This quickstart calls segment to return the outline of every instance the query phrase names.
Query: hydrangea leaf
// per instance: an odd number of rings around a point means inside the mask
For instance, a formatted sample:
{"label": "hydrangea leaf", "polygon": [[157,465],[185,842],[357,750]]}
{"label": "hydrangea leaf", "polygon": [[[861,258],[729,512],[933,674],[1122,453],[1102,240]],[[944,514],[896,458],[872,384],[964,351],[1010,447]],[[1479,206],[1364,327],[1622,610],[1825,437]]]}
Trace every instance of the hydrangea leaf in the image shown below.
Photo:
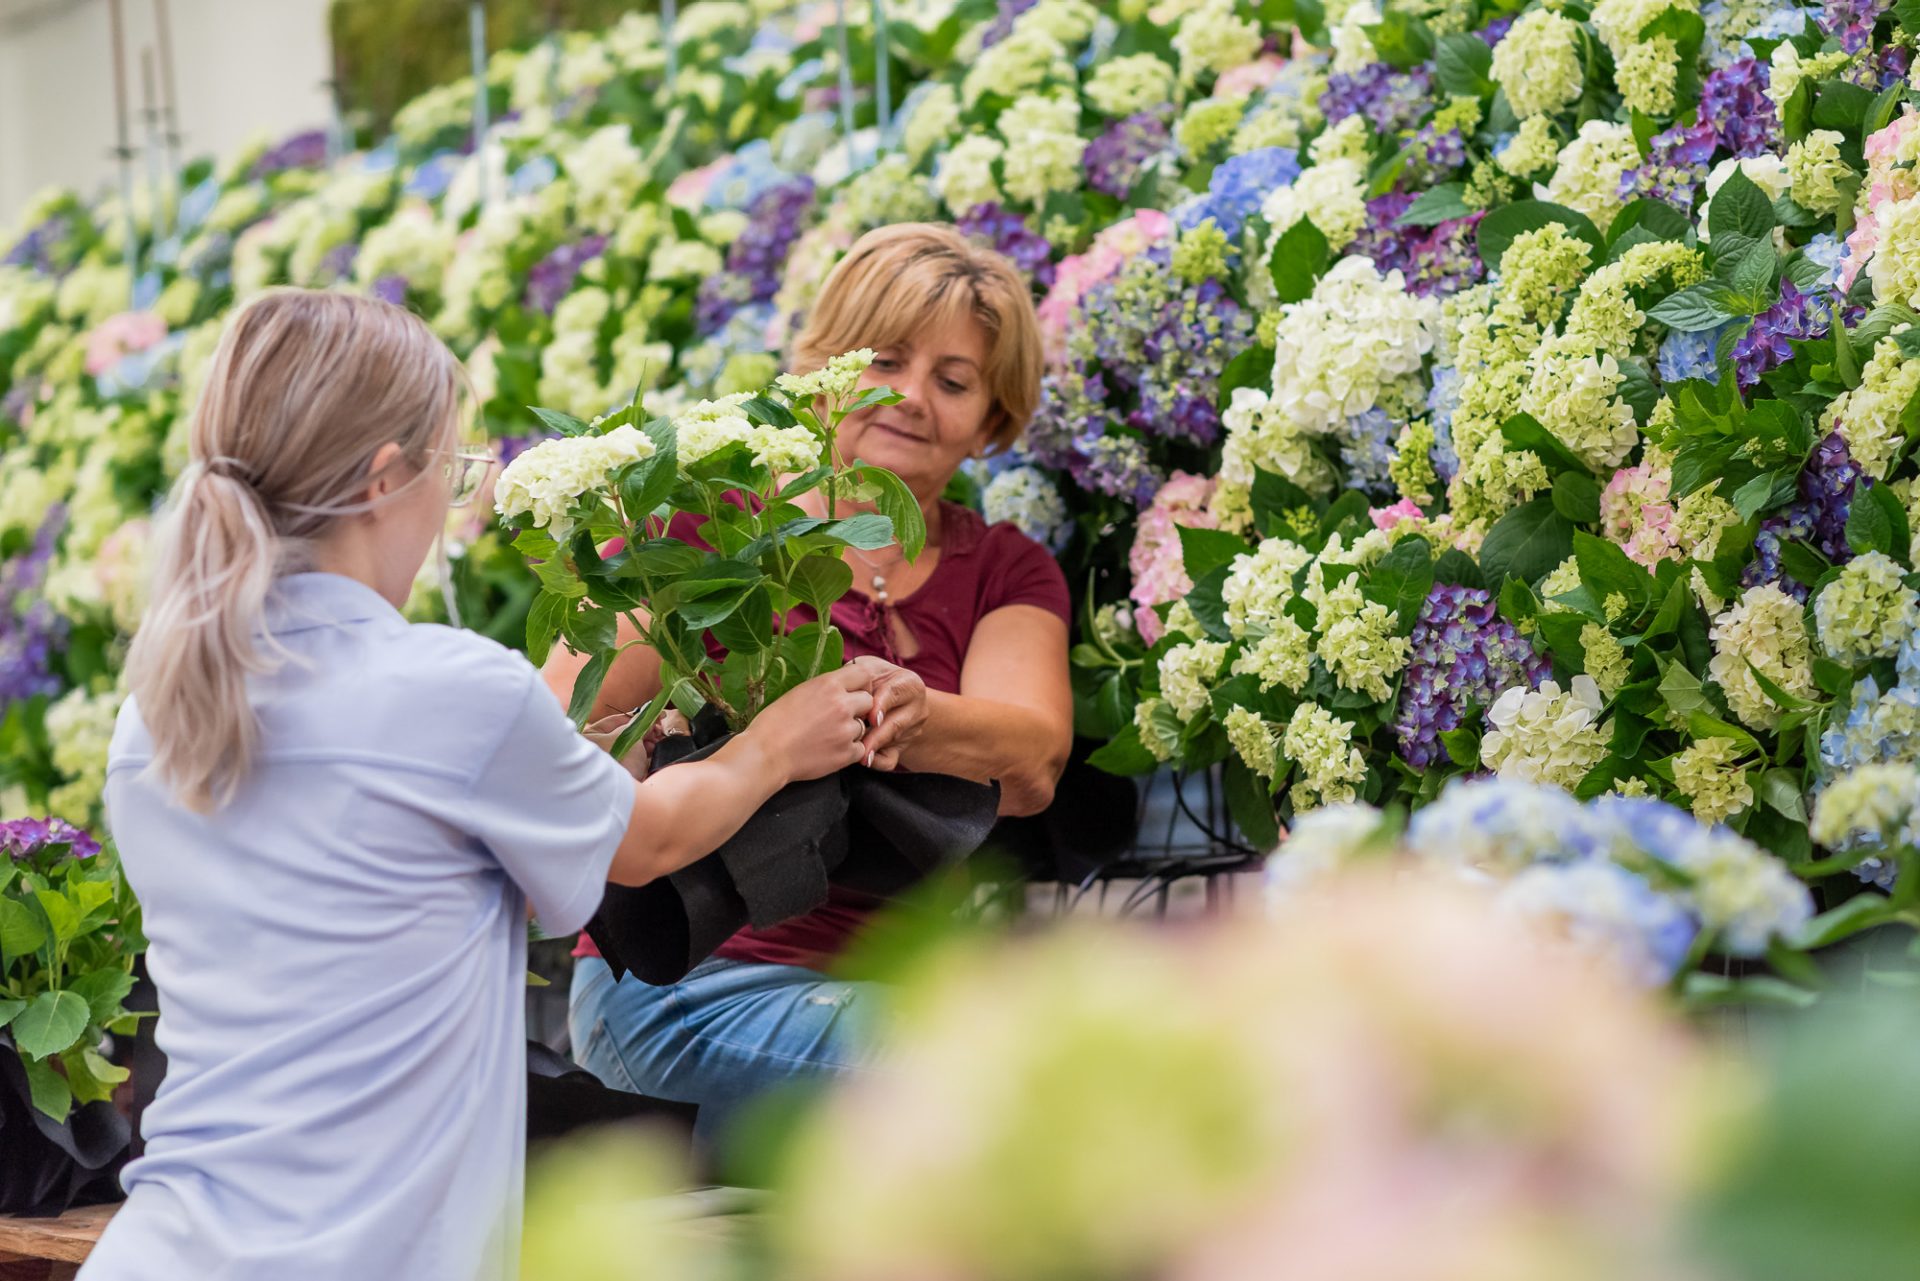
{"label": "hydrangea leaf", "polygon": [[1504,584],[1508,578],[1517,578],[1529,583],[1536,581],[1552,570],[1571,553],[1574,526],[1555,510],[1550,496],[1542,495],[1507,513],[1489,531],[1480,551],[1480,564],[1490,584]]}
{"label": "hydrangea leaf", "polygon": [[72,1046],[85,1032],[89,1019],[87,1001],[70,991],[47,991],[39,994],[11,1021],[10,1032],[21,1055],[42,1059],[58,1054]]}

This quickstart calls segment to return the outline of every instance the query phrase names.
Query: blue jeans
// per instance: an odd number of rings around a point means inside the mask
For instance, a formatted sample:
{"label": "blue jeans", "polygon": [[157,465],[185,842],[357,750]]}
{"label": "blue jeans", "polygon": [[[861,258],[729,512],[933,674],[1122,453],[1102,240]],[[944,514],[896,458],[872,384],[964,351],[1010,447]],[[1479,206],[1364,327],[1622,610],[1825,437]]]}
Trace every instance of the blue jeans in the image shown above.
{"label": "blue jeans", "polygon": [[710,1143],[739,1106],[767,1090],[787,1084],[829,1081],[862,1073],[870,1059],[860,1005],[873,1003],[872,983],[834,981],[817,972],[797,967],[712,958],[695,967],[679,983],[655,988],[629,975],[616,981],[609,967],[597,957],[577,959],[570,996],[570,1026],[575,1060],[612,1088],[700,1106],[697,1134]]}

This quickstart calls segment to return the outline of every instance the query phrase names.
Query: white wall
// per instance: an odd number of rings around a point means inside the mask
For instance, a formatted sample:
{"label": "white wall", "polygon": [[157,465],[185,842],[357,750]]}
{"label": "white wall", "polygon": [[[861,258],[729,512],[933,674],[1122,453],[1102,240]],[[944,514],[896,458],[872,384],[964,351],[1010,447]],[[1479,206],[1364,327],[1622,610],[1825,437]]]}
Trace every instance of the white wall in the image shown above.
{"label": "white wall", "polygon": [[[109,0],[0,0],[0,233],[13,224],[26,200],[48,184],[71,185],[88,192],[118,180],[111,152],[115,136]],[[330,112],[324,83],[331,71],[325,20],[328,0],[169,0],[180,129],[185,138],[184,155],[226,154],[260,130],[277,135],[326,124]],[[143,145],[141,49],[156,44],[155,0],[123,0],[130,123],[136,149]],[[144,182],[144,158],[135,171]]]}

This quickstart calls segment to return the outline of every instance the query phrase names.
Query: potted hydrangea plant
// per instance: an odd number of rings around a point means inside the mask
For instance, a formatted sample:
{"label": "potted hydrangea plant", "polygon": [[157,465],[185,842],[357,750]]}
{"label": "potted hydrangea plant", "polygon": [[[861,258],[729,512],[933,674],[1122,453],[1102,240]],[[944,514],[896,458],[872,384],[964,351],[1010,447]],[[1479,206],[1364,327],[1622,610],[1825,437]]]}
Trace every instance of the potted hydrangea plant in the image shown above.
{"label": "potted hydrangea plant", "polygon": [[108,1033],[130,1034],[139,1019],[123,1004],[134,987],[133,964],[145,947],[139,908],[112,853],[86,832],[60,819],[27,819],[0,822],[0,1128],[7,1159],[0,1173],[0,1212],[59,1212],[104,1181],[111,1192],[111,1174],[130,1140],[130,1126],[109,1102],[114,1090],[129,1074],[99,1052]]}
{"label": "potted hydrangea plant", "polygon": [[[841,634],[830,623],[830,608],[852,585],[844,549],[878,550],[897,540],[911,559],[925,546],[925,524],[917,503],[900,479],[884,469],[840,460],[834,447],[837,430],[849,413],[900,399],[888,388],[855,389],[873,354],[862,349],[835,358],[813,375],[782,375],[770,389],[700,402],[675,418],[642,423],[639,403],[592,423],[546,408],[533,412],[560,435],[520,454],[498,478],[495,506],[517,533],[513,544],[531,560],[543,586],[530,609],[526,643],[531,660],[541,664],[558,638],[589,659],[575,687],[570,712],[584,726],[608,670],[623,648],[648,644],[662,657],[662,691],[628,726],[613,750],[623,757],[671,704],[690,718],[712,707],[737,731],[780,694],[843,661]],[[666,535],[672,519],[683,512],[703,519],[704,549]],[[795,501],[814,490],[824,493],[826,515],[810,515]],[[618,640],[621,617],[631,620],[639,639]],[[723,660],[710,657],[708,636],[726,650]],[[808,621],[786,627],[797,609]]]}

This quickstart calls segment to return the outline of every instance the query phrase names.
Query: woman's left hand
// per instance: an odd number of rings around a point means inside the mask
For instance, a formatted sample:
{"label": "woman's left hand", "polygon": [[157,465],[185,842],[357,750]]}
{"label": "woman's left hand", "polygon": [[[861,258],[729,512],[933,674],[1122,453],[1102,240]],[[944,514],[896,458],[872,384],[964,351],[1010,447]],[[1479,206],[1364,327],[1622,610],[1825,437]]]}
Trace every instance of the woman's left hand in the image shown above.
{"label": "woman's left hand", "polygon": [[874,707],[863,746],[868,753],[865,763],[874,770],[890,771],[898,767],[901,751],[924,730],[928,715],[927,689],[921,678],[910,670],[871,656],[862,656],[852,661],[873,675]]}

